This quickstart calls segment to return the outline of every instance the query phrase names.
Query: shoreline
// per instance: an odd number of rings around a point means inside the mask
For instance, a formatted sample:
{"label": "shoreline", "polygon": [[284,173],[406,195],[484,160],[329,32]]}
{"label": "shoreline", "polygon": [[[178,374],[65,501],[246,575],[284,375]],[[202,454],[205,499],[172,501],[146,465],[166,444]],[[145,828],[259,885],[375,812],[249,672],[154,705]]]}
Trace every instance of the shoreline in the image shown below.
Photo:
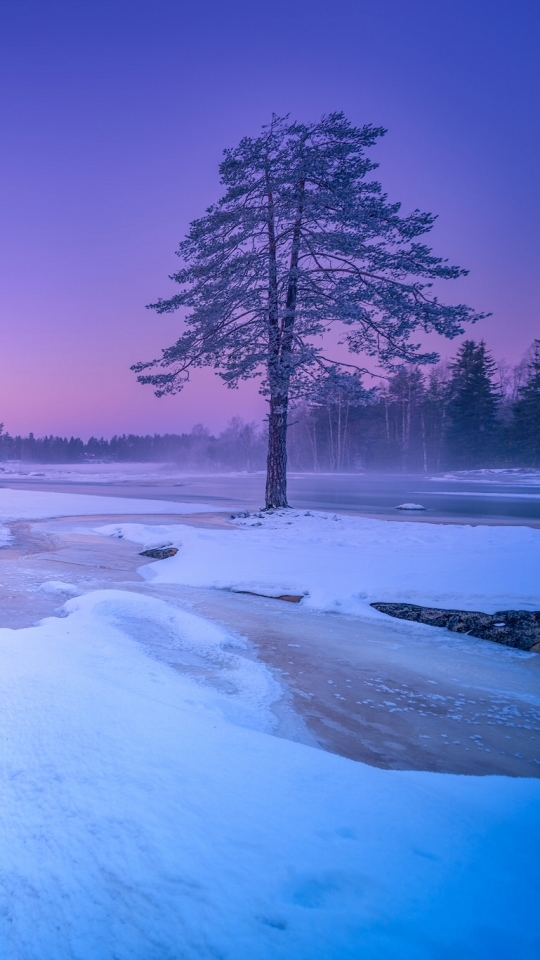
{"label": "shoreline", "polygon": [[234,529],[221,513],[183,516],[126,514],[16,522],[14,543],[0,550],[1,626],[16,628],[56,614],[67,597],[43,592],[39,584],[61,577],[78,585],[82,593],[98,589],[122,589],[160,598],[220,624],[248,640],[253,658],[262,660],[275,675],[285,693],[277,706],[277,736],[300,741],[384,769],[421,770],[478,775],[540,776],[540,706],[537,657],[516,653],[481,640],[450,635],[440,630],[406,622],[383,624],[349,616],[313,612],[275,600],[214,589],[147,583],[136,571],[148,562],[140,554],[140,546],[123,539],[105,538],[90,531],[102,523],[147,522]]}

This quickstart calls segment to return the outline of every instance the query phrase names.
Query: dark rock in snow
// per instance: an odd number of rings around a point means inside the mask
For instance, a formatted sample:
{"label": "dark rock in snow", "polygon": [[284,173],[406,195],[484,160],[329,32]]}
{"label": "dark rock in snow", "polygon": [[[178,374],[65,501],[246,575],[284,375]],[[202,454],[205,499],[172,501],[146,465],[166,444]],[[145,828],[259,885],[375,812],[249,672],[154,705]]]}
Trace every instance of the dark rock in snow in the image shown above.
{"label": "dark rock in snow", "polygon": [[175,555],[178,553],[178,549],[174,547],[164,547],[162,548],[154,548],[143,551],[139,554],[142,556],[158,560],[166,559]]}
{"label": "dark rock in snow", "polygon": [[527,651],[540,652],[540,611],[527,611],[513,610],[501,611],[491,615],[479,612],[432,608],[406,603],[376,603],[371,604],[375,609],[394,617],[419,622],[438,627],[443,627],[453,632],[464,633],[483,639],[491,640],[512,647]]}
{"label": "dark rock in snow", "polygon": [[300,595],[285,594],[283,595],[269,595],[247,590],[233,590],[232,592],[254,596],[262,597],[268,599],[274,599],[294,603],[300,603],[304,596]]}

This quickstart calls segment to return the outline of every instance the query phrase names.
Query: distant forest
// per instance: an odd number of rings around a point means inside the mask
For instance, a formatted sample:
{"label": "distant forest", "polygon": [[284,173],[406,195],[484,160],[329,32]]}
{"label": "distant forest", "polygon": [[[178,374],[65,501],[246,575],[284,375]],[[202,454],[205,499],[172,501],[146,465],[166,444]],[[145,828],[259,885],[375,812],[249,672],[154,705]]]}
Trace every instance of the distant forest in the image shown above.
{"label": "distant forest", "polygon": [[[453,361],[426,369],[405,365],[380,385],[368,391],[361,405],[336,391],[331,401],[298,402],[291,412],[289,434],[289,468],[294,471],[353,471],[436,472],[447,469],[510,467],[540,468],[540,340],[535,340],[521,363],[514,368],[494,361],[483,343],[464,342]],[[198,423],[190,433],[147,436],[123,435],[108,439],[91,437],[87,443],[77,438],[14,436],[0,432],[0,460],[54,463],[94,461],[171,462],[186,470],[261,470],[266,464],[266,428],[234,417],[219,435],[215,436]]]}

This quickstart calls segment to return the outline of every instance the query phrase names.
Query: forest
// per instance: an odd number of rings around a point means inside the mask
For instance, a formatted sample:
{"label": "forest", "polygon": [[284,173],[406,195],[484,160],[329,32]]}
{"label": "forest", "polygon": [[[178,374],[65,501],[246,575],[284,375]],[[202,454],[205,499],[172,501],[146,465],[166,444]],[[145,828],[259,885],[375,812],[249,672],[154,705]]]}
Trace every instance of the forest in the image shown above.
{"label": "forest", "polygon": [[[540,340],[535,340],[517,367],[495,362],[483,341],[466,340],[452,361],[429,367],[401,366],[377,386],[364,390],[361,404],[357,401],[358,391],[340,390],[339,380],[330,403],[327,398],[297,401],[291,412],[288,434],[288,461],[290,470],[352,472],[365,470],[432,474],[441,470],[509,467],[540,468]],[[108,439],[92,437],[85,443],[80,438],[13,436],[2,430],[0,437],[0,460],[51,463],[95,461],[171,462],[186,470],[262,470],[265,465],[267,434],[265,426],[236,417],[216,436],[199,423],[189,433],[141,436],[129,434]]]}

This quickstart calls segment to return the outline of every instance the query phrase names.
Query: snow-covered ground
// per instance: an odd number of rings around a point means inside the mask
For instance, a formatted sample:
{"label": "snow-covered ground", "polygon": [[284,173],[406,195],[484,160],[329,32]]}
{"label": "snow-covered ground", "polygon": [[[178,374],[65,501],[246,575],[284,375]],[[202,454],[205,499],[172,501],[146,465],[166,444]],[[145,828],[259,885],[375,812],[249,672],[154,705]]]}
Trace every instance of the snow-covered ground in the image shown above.
{"label": "snow-covered ground", "polygon": [[158,478],[165,479],[176,478],[180,471],[174,464],[154,462],[141,463],[135,462],[121,462],[91,461],[78,463],[52,464],[31,463],[22,461],[6,461],[0,467],[0,480],[14,481],[22,480],[79,483],[125,483]]}
{"label": "snow-covered ground", "polygon": [[263,674],[245,685],[252,710],[228,717],[221,698],[146,656],[131,637],[134,623],[164,630],[178,647],[213,647],[218,661],[226,638],[202,619],[171,612],[167,604],[119,591],[106,591],[67,602],[64,619],[50,618],[34,629],[0,632],[0,685],[2,701],[2,835],[0,951],[4,957],[103,960],[141,958],[311,958],[437,958],[442,957],[531,958],[535,955],[536,893],[539,782],[382,771],[267,735],[265,701],[273,695]]}
{"label": "snow-covered ground", "polygon": [[493,612],[504,609],[540,609],[540,530],[527,527],[500,527],[380,521],[341,515],[288,510],[270,515],[259,513],[235,520],[236,530],[213,530],[173,525],[107,525],[99,529],[106,535],[126,537],[146,547],[170,542],[180,549],[176,556],[140,571],[145,578],[160,583],[176,583],[256,592],[270,595],[291,594],[304,595],[303,605],[317,610],[383,618],[369,604],[375,601],[401,601],[428,605]]}
{"label": "snow-covered ground", "polygon": [[431,477],[432,480],[441,481],[451,480],[482,483],[491,482],[499,484],[504,483],[527,484],[540,485],[540,471],[527,468],[484,468],[484,469],[453,471]]}
{"label": "snow-covered ground", "polygon": [[[540,815],[540,780],[380,770],[274,736],[272,706],[281,691],[272,673],[247,654],[246,643],[220,626],[159,599],[120,589],[89,591],[82,584],[45,581],[43,590],[71,597],[57,615],[25,629],[0,629],[1,763],[0,956],[15,960],[352,960],[508,960],[534,960],[540,949],[536,886]],[[143,567],[146,583],[200,583],[237,589],[307,593],[304,602],[316,609],[366,616],[369,601],[407,590],[434,603],[437,596],[460,598],[460,605],[539,603],[532,567],[537,566],[540,532],[523,528],[474,528],[368,521],[295,512],[280,515],[242,518],[229,530],[195,528],[181,523],[154,526],[114,523],[101,532],[149,546],[173,541],[180,547],[176,557]],[[85,501],[100,500],[98,514],[108,513],[101,498],[19,492],[18,507],[8,491],[0,490],[0,518],[85,514]],[[149,514],[148,502],[114,498],[114,513]],[[171,651],[168,664],[151,655],[148,637]],[[195,681],[201,662],[215,670],[212,686]],[[174,655],[191,666],[192,677],[173,667]],[[153,501],[154,510],[165,514],[164,503]],[[505,584],[504,603],[496,596]]]}
{"label": "snow-covered ground", "polygon": [[122,513],[128,514],[166,514],[177,515],[210,512],[215,512],[219,507],[193,503],[180,503],[151,499],[136,499],[95,495],[58,493],[46,491],[33,491],[5,488],[0,490],[0,522],[5,524],[11,521],[51,518],[58,516],[99,516]]}

